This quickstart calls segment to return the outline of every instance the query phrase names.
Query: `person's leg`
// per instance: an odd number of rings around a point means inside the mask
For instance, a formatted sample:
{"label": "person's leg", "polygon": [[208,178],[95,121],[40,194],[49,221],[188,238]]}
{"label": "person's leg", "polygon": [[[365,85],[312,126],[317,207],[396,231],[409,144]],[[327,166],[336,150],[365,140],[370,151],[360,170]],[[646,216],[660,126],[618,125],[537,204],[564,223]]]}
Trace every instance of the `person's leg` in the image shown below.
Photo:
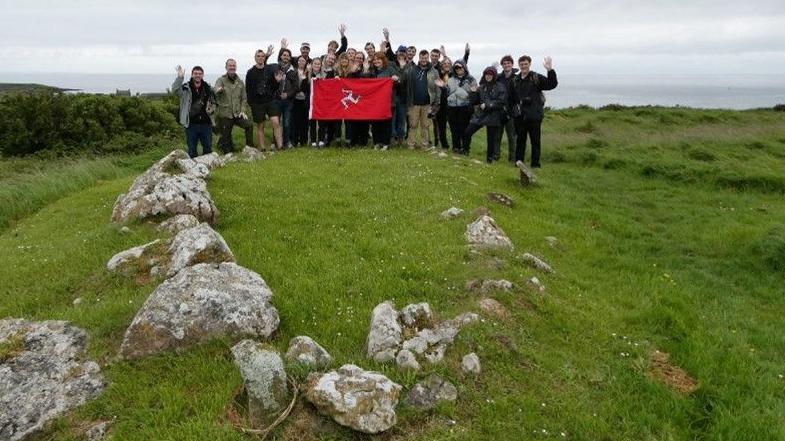
{"label": "person's leg", "polygon": [[309,120],[309,133],[311,145],[315,148],[318,144],[317,126],[317,121],[313,120]]}
{"label": "person's leg", "polygon": [[278,103],[280,110],[280,121],[282,136],[282,138],[280,146],[283,148],[288,148],[291,143],[291,124],[292,104],[293,104],[291,100],[282,100]]}
{"label": "person's leg", "polygon": [[441,111],[434,113],[434,116],[432,124],[433,138],[434,142],[434,146],[438,147],[442,141],[440,137],[438,121],[438,116]]}
{"label": "person's leg", "polygon": [[426,105],[422,106],[419,117],[420,118],[421,136],[420,142],[422,147],[426,148],[431,146],[431,120],[428,116],[430,106]]}
{"label": "person's leg", "polygon": [[460,129],[459,124],[460,117],[458,108],[448,108],[447,114],[451,135],[452,142],[453,146],[453,152],[459,152],[462,147],[463,133]]}
{"label": "person's leg", "polygon": [[254,147],[253,138],[253,125],[249,119],[245,118],[235,118],[235,124],[242,128],[244,132],[245,141],[245,145],[250,147]]}
{"label": "person's leg", "polygon": [[504,126],[504,132],[506,133],[508,146],[508,161],[512,163],[516,162],[515,161],[516,141],[517,134],[516,133],[515,123],[513,118],[508,118]]}
{"label": "person's leg", "polygon": [[212,153],[212,139],[213,133],[211,124],[200,124],[196,126],[197,128],[197,134],[199,141],[202,145],[203,156]]}
{"label": "person's leg", "polygon": [[436,117],[437,126],[437,130],[439,134],[439,139],[441,143],[441,147],[444,149],[449,149],[449,145],[447,137],[447,112],[444,108],[439,110]]}
{"label": "person's leg", "polygon": [[410,149],[414,148],[416,142],[417,130],[419,126],[419,118],[417,117],[417,113],[422,106],[412,105],[408,107],[408,112],[407,114],[409,126],[408,127],[408,133],[407,144]]}
{"label": "person's leg", "polygon": [[257,133],[258,143],[260,150],[265,151],[266,151],[265,133],[264,132],[265,128],[265,124],[264,121],[256,123],[257,129]]}
{"label": "person's leg", "polygon": [[293,100],[292,103],[291,131],[291,135],[290,142],[295,146],[300,145],[300,140],[301,122],[303,110],[303,100]]}
{"label": "person's leg", "polygon": [[217,119],[217,126],[219,134],[218,145],[223,153],[228,153],[233,151],[232,135],[233,121],[231,118],[219,117]]}
{"label": "person's leg", "polygon": [[486,157],[486,161],[490,163],[499,159],[500,153],[500,138],[502,130],[502,127],[488,126],[486,128],[486,142],[487,146]]}
{"label": "person's leg", "polygon": [[531,161],[531,165],[533,168],[537,168],[541,167],[540,159],[541,147],[541,120],[534,121],[529,121],[529,127],[528,132],[531,139],[532,149]]}
{"label": "person's leg", "polygon": [[460,110],[459,127],[464,135],[462,142],[461,149],[461,153],[468,155],[471,147],[471,135],[466,136],[467,128],[470,124],[472,113],[472,109],[469,107],[461,107]]}
{"label": "person's leg", "polygon": [[370,125],[368,121],[358,121],[356,126],[358,143],[360,147],[367,147],[369,139],[369,135]]}
{"label": "person's leg", "polygon": [[197,143],[197,137],[196,128],[192,125],[188,126],[190,127],[185,128],[186,141],[187,147],[187,151],[190,158],[194,158],[198,155],[196,147]]}
{"label": "person's leg", "polygon": [[474,123],[469,123],[466,127],[464,131],[464,135],[462,145],[463,143],[463,152],[468,153],[470,149],[472,136],[480,129],[482,128],[482,126]]}

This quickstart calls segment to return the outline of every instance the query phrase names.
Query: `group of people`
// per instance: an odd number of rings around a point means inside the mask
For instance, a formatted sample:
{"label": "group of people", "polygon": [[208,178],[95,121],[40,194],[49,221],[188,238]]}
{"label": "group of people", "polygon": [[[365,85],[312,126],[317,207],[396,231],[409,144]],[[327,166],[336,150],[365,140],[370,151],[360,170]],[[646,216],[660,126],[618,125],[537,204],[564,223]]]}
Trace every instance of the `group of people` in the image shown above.
{"label": "group of people", "polygon": [[[400,45],[394,52],[386,27],[378,50],[373,42],[366,43],[363,51],[348,47],[345,24],[338,28],[341,41],[329,41],[325,55],[311,58],[311,44],[302,42],[298,56],[293,56],[286,39],[282,40],[276,63],[268,62],[273,53],[273,46],[255,52],[255,64],[247,71],[244,82],[237,73],[237,62],[233,58],[226,61],[226,72],[212,87],[205,81],[202,66],[193,67],[190,80],[185,82],[183,69],[179,65],[172,89],[180,98],[179,121],[184,127],[190,157],[198,156],[197,145],[201,143],[205,154],[212,151],[212,131],[218,131],[220,148],[225,152],[233,151],[232,130],[236,125],[244,129],[246,146],[254,146],[253,129],[256,125],[259,149],[268,150],[264,132],[266,121],[270,121],[274,139],[271,149],[278,150],[307,145],[318,148],[335,144],[364,147],[371,141],[375,148],[385,150],[392,145],[414,148],[437,146],[462,154],[469,154],[472,136],[482,127],[486,127],[487,143],[486,159],[490,163],[501,159],[501,139],[506,133],[508,148],[507,161],[524,161],[527,139],[531,142],[531,167],[540,167],[541,131],[545,100],[543,92],[557,88],[558,81],[549,56],[544,61],[546,76],[531,70],[532,58],[524,54],[517,59],[517,70],[512,56],[506,55],[500,59],[501,72],[494,66],[485,67],[479,82],[470,74],[467,64],[471,49],[467,42],[463,58],[452,61],[443,48],[417,51],[415,46]],[[321,121],[308,118],[312,81],[330,78],[392,78],[391,119],[375,121]]]}

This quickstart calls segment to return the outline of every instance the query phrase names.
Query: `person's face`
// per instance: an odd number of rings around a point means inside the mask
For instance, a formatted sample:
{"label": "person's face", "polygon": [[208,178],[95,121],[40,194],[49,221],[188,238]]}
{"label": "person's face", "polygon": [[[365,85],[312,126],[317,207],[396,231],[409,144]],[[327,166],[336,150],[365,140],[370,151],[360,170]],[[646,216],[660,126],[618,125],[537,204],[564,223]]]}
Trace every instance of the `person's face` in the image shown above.
{"label": "person's face", "polygon": [[424,66],[428,64],[429,60],[429,55],[426,53],[419,55],[419,62],[420,66]]}
{"label": "person's face", "polygon": [[325,66],[329,67],[333,67],[335,62],[335,56],[332,54],[328,54],[325,59]]}
{"label": "person's face", "polygon": [[375,49],[373,46],[369,45],[368,44],[365,48],[368,58],[372,58],[375,53]]}
{"label": "person's face", "polygon": [[527,60],[523,60],[519,62],[519,68],[522,74],[526,74],[529,72],[530,68],[530,62]]}
{"label": "person's face", "polygon": [[504,60],[506,61],[502,62],[502,67],[504,72],[507,73],[511,72],[513,68],[513,65],[512,61],[508,60]]}
{"label": "person's face", "polygon": [[350,48],[346,53],[351,63],[353,61],[356,54],[356,50],[351,48]]}
{"label": "person's face", "polygon": [[257,52],[255,55],[255,61],[257,65],[262,65],[265,63],[266,59],[266,54],[263,52]]}
{"label": "person's face", "polygon": [[302,70],[305,69],[307,63],[305,57],[299,57],[298,60],[298,69]]}
{"label": "person's face", "polygon": [[226,72],[231,76],[236,74],[236,72],[237,66],[235,60],[231,60],[226,63]]}
{"label": "person's face", "polygon": [[456,75],[461,76],[463,76],[465,72],[465,70],[462,65],[456,65],[454,68]]}
{"label": "person's face", "polygon": [[346,68],[350,65],[348,57],[341,57],[339,63],[342,68]]}
{"label": "person's face", "polygon": [[416,48],[410,47],[411,48],[407,48],[407,56],[409,60],[414,59],[414,58],[416,54]]}
{"label": "person's face", "polygon": [[452,65],[450,60],[444,60],[441,65],[444,72],[448,72],[450,69]]}
{"label": "person's face", "polygon": [[332,42],[328,44],[328,52],[334,52],[337,50],[338,46],[338,45]]}
{"label": "person's face", "polygon": [[374,66],[378,69],[379,69],[383,66],[383,62],[382,60],[378,58],[374,58],[373,63]]}
{"label": "person's face", "polygon": [[191,73],[191,77],[195,83],[201,83],[203,79],[203,72],[200,70],[193,70]]}
{"label": "person's face", "polygon": [[488,72],[484,74],[484,79],[485,77],[486,82],[489,82],[493,80],[493,74],[490,72]]}
{"label": "person's face", "polygon": [[322,62],[320,58],[315,58],[312,62],[312,69],[316,72],[320,72],[322,67]]}
{"label": "person's face", "polygon": [[354,60],[355,60],[355,64],[360,65],[362,65],[365,61],[365,57],[363,53],[359,52],[357,53],[356,54]]}
{"label": "person's face", "polygon": [[284,64],[289,64],[291,57],[289,53],[289,52],[286,51],[281,54],[281,63]]}
{"label": "person's face", "polygon": [[430,55],[430,59],[431,63],[435,66],[438,65],[440,56],[440,53],[438,52],[431,52]]}
{"label": "person's face", "polygon": [[301,55],[306,58],[308,58],[310,52],[310,48],[308,47],[302,47],[301,50]]}

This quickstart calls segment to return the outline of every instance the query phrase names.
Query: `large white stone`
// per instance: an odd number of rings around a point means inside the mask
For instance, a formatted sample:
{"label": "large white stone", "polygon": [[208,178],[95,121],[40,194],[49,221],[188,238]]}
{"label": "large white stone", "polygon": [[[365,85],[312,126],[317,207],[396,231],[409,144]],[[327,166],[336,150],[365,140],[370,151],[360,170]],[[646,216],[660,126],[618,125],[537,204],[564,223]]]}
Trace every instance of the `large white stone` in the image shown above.
{"label": "large white stone", "polygon": [[465,235],[468,242],[471,246],[480,247],[492,247],[513,249],[513,245],[511,241],[504,231],[498,226],[494,219],[487,215],[483,215],[472,223],[467,226],[467,230]]}
{"label": "large white stone", "polygon": [[235,364],[239,368],[248,397],[248,410],[250,419],[259,426],[266,426],[272,423],[277,418],[288,403],[288,389],[287,378],[283,362],[280,356],[276,351],[265,349],[261,344],[251,340],[243,340],[231,348]]}

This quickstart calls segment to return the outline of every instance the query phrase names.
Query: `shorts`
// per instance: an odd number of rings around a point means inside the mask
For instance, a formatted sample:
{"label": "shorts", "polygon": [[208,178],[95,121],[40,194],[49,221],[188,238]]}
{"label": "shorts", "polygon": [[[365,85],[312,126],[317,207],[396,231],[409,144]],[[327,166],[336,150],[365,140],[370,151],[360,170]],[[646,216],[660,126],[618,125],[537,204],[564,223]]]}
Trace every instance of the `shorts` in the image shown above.
{"label": "shorts", "polygon": [[251,103],[250,105],[252,112],[252,118],[255,123],[259,123],[270,117],[277,117],[281,115],[281,110],[278,101],[271,101],[264,103]]}

